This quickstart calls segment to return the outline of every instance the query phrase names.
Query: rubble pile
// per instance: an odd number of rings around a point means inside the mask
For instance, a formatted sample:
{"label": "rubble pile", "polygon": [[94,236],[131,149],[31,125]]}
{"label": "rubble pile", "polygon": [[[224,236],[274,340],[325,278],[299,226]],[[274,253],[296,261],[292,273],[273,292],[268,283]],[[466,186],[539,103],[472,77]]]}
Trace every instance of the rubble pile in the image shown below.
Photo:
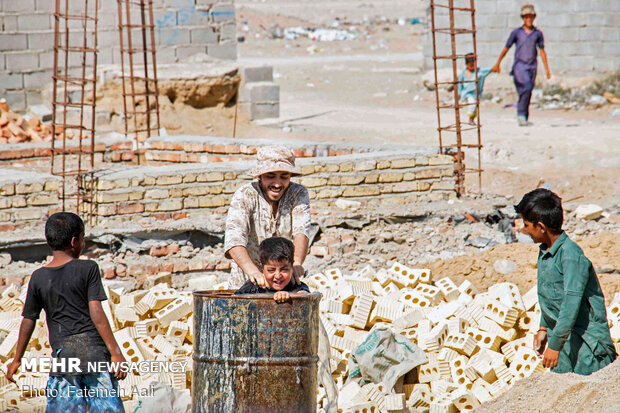
{"label": "rubble pile", "polygon": [[[440,412],[472,411],[481,404],[503,393],[517,381],[538,372],[543,372],[542,359],[532,348],[533,336],[538,329],[539,315],[536,286],[522,296],[515,285],[507,282],[495,284],[485,292],[478,292],[468,280],[458,286],[447,276],[432,283],[430,270],[409,268],[396,262],[388,269],[375,270],[369,266],[358,272],[346,275],[335,269],[311,276],[308,282],[311,289],[319,291],[324,295],[320,305],[321,319],[328,333],[332,347],[331,360],[332,373],[340,392],[339,407],[343,412],[377,411]],[[351,354],[371,344],[364,342],[371,329],[386,326],[408,339],[424,351],[428,361],[399,379],[392,389],[384,384],[351,380],[349,368]],[[619,325],[617,317],[620,313],[620,297],[616,296],[608,309],[611,321]],[[615,341],[620,340],[620,325],[611,332]],[[325,391],[319,387],[318,402],[324,403]]]}
{"label": "rubble pile", "polygon": [[[5,99],[0,99],[0,143],[5,143],[38,142],[51,141],[54,135],[51,124],[42,123],[40,118],[36,116],[23,116],[11,111]],[[59,134],[63,131],[56,129],[56,139],[60,139]]]}
{"label": "rubble pile", "polygon": [[[192,364],[192,350],[193,300],[191,291],[181,292],[169,287],[169,277],[159,278],[161,282],[146,290],[125,291],[121,288],[105,288],[109,300],[101,302],[123,355],[128,362],[138,363],[151,360],[188,362],[184,372],[162,371],[158,373],[141,373],[135,370],[129,372],[126,379],[119,382],[119,392],[123,399],[127,411],[133,411],[137,405],[137,397],[157,381],[173,388],[188,393],[191,386]],[[0,354],[2,374],[0,378],[0,410],[16,408],[20,411],[44,411],[46,402],[43,392],[48,379],[48,373],[23,372],[23,368],[14,376],[18,386],[8,383],[4,374],[15,352],[22,310],[28,286],[20,287],[13,285],[3,291],[0,300],[0,328],[3,338],[0,345]],[[32,338],[24,356],[27,359],[44,357],[49,358],[51,354],[47,328],[43,319],[39,319]]]}
{"label": "rubble pile", "polygon": [[534,103],[538,104],[539,108],[546,109],[575,109],[579,110],[597,108],[610,104],[616,105],[620,104],[620,72],[609,76],[599,81],[595,81],[590,85],[579,88],[565,88],[558,84],[553,84],[544,89],[535,90],[532,97]]}

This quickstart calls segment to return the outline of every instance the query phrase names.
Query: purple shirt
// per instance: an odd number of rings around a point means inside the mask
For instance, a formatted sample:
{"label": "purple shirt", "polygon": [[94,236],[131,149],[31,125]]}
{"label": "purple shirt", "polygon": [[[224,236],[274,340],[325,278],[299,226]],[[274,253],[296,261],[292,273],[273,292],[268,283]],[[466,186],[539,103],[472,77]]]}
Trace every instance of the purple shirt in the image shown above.
{"label": "purple shirt", "polygon": [[537,67],[537,48],[544,49],[543,32],[533,27],[529,34],[521,27],[520,27],[512,31],[504,47],[509,48],[516,43],[514,62],[513,67],[518,63],[533,67]]}

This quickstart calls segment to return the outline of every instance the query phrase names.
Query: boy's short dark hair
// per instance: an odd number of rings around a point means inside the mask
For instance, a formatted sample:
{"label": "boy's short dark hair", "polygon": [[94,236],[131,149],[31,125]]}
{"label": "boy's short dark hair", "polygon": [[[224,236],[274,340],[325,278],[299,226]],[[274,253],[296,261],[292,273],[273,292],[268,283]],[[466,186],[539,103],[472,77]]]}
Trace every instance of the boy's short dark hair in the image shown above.
{"label": "boy's short dark hair", "polygon": [[469,53],[465,55],[465,62],[466,64],[471,62],[475,62],[475,57],[474,53]]}
{"label": "boy's short dark hair", "polygon": [[48,245],[54,250],[65,250],[71,247],[71,239],[77,238],[84,233],[84,224],[81,218],[76,214],[69,212],[59,212],[50,216],[45,225],[45,235]]}
{"label": "boy's short dark hair", "polygon": [[294,245],[290,240],[280,237],[272,237],[262,241],[259,246],[259,254],[261,265],[265,266],[268,261],[283,261],[285,260],[291,264],[294,262]]}
{"label": "boy's short dark hair", "polygon": [[561,198],[551,191],[543,188],[538,188],[526,194],[525,194],[519,204],[514,207],[517,213],[521,215],[523,219],[534,224],[541,221],[551,232],[558,233],[562,232],[563,216],[563,211]]}

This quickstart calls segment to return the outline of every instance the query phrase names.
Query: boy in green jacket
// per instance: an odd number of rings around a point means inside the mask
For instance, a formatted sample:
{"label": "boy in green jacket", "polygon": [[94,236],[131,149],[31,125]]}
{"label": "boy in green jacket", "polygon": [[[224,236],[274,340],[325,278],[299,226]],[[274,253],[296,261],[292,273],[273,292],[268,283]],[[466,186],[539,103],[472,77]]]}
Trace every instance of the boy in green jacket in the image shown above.
{"label": "boy in green jacket", "polygon": [[541,243],[538,258],[538,297],[541,313],[540,328],[534,339],[534,348],[543,355],[543,365],[557,373],[571,372],[584,375],[593,373],[613,362],[617,356],[609,331],[604,298],[598,279],[591,262],[586,258],[581,248],[562,231],[563,215],[561,199],[551,191],[540,188],[526,194],[515,209],[523,218],[524,228],[520,231],[530,236],[536,243]]}

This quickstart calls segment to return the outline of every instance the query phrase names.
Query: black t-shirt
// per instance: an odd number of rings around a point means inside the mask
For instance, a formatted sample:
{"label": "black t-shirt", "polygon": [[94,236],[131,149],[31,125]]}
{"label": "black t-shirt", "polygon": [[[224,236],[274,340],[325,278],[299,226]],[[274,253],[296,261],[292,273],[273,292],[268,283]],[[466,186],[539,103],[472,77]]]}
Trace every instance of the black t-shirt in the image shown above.
{"label": "black t-shirt", "polygon": [[[246,294],[274,293],[278,291],[265,287],[261,287],[255,284],[248,280],[234,293],[235,295]],[[310,292],[309,288],[306,284],[302,282],[296,285],[291,282],[290,281],[282,291],[292,292],[293,293],[297,292],[302,291]]]}
{"label": "black t-shirt", "polygon": [[102,301],[107,299],[101,280],[99,268],[96,262],[89,260],[80,260],[74,259],[61,266],[55,267],[42,267],[33,272],[28,287],[26,299],[22,316],[32,320],[38,320],[41,310],[45,310],[50,344],[54,352],[53,356],[64,357],[79,357],[82,363],[89,361],[108,361],[110,356],[108,351],[90,316],[89,307],[89,301]]}

